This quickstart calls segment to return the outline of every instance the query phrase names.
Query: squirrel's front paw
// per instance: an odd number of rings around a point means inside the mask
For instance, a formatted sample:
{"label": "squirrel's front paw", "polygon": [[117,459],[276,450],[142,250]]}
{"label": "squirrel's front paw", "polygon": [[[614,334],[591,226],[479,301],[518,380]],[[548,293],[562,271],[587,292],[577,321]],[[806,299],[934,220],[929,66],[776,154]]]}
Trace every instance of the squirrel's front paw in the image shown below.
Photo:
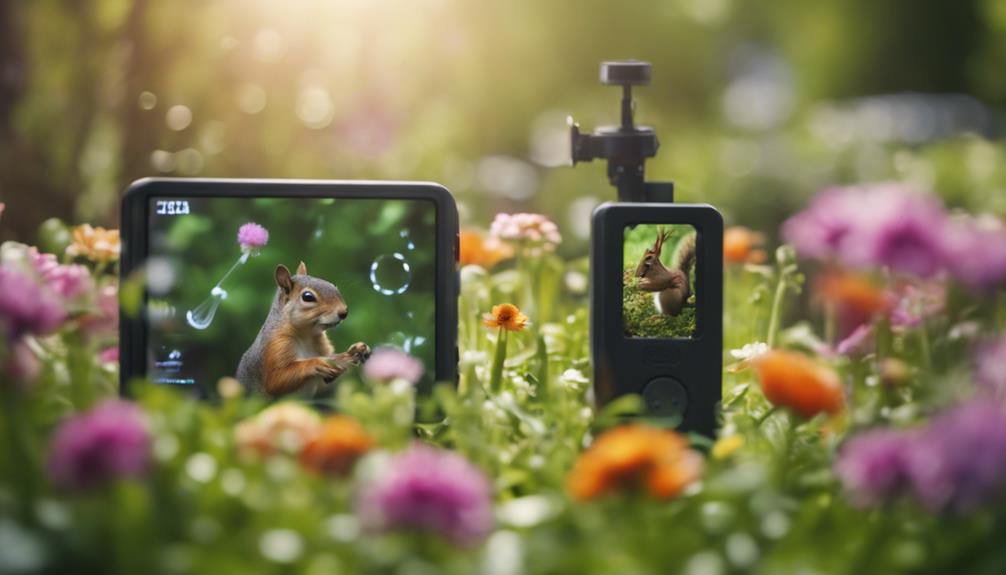
{"label": "squirrel's front paw", "polygon": [[357,342],[349,347],[346,352],[348,355],[352,356],[355,363],[361,364],[369,358],[371,354],[371,348],[363,342]]}
{"label": "squirrel's front paw", "polygon": [[325,383],[330,383],[339,377],[345,371],[343,367],[322,362],[316,365],[314,371],[315,375],[322,378]]}

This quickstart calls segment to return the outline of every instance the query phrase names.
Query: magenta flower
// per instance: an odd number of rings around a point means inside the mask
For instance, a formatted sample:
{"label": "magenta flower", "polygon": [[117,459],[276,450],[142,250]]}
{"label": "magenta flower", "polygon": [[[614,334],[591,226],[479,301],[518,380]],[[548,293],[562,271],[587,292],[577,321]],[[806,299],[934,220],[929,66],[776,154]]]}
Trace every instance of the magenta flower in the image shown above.
{"label": "magenta flower", "polygon": [[979,398],[941,413],[919,432],[912,448],[906,452],[906,468],[915,497],[923,506],[932,511],[952,510],[967,511],[981,507],[1006,494],[1006,414],[1000,405]]}
{"label": "magenta flower", "polygon": [[411,384],[418,382],[425,370],[422,361],[397,348],[391,347],[380,347],[374,351],[372,355],[364,365],[363,370],[364,377],[372,381],[388,382],[398,379],[406,380]]}
{"label": "magenta flower", "polygon": [[963,218],[953,222],[946,234],[945,244],[947,267],[953,276],[971,289],[979,291],[987,291],[1006,282],[1006,228],[1001,221],[991,218]]}
{"label": "magenta flower", "polygon": [[237,239],[243,251],[248,251],[263,247],[267,244],[269,237],[269,233],[264,227],[252,222],[242,225],[239,229]]}
{"label": "magenta flower", "polygon": [[59,263],[55,255],[47,253],[40,253],[34,246],[28,249],[28,256],[37,273],[50,288],[65,301],[72,301],[90,292],[93,288],[93,280],[89,269],[83,265],[75,264],[64,265]]}
{"label": "magenta flower", "polygon": [[413,531],[437,534],[461,546],[475,545],[482,541],[493,528],[492,488],[489,480],[482,471],[454,452],[439,450],[423,444],[416,443],[406,451],[393,457],[386,470],[372,481],[365,483],[357,498],[357,511],[362,523],[370,530],[381,532],[394,531]]}
{"label": "magenta flower", "polygon": [[51,442],[48,459],[48,470],[51,481],[58,487],[75,490],[83,490],[93,488],[119,480],[140,477],[146,472],[151,460],[151,440],[144,414],[140,408],[132,403],[119,400],[108,400],[85,413],[71,417],[63,422],[56,431]]}
{"label": "magenta flower", "polygon": [[909,434],[898,431],[883,429],[874,429],[854,436],[843,446],[834,465],[834,469],[854,505],[866,507],[880,505],[896,498],[907,485],[908,479],[905,467],[905,453],[911,447],[912,441]]}
{"label": "magenta flower", "polygon": [[35,279],[11,267],[0,267],[0,327],[9,341],[15,341],[27,334],[46,335],[56,330],[67,316],[60,300],[50,290],[42,288]]}
{"label": "magenta flower", "polygon": [[786,241],[794,246],[798,254],[802,257],[826,260],[834,258],[856,225],[859,213],[856,199],[849,188],[830,188],[821,192],[814,200],[810,207],[788,219],[783,225],[782,234]]}
{"label": "magenta flower", "polygon": [[896,183],[883,183],[859,187],[832,188],[819,195],[809,208],[786,221],[783,226],[783,236],[801,256],[822,259],[836,259],[848,265],[859,267],[883,267],[924,278],[931,277],[944,268],[946,238],[949,220],[938,198]]}

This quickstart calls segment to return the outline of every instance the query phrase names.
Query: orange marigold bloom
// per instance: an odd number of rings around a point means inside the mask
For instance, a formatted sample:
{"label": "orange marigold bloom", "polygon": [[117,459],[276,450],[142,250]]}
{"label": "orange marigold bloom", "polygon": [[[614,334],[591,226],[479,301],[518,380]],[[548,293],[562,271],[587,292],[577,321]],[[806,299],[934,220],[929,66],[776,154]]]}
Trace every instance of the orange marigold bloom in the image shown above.
{"label": "orange marigold bloom", "polygon": [[304,467],[313,471],[325,474],[343,476],[349,473],[356,461],[375,446],[373,440],[356,420],[350,417],[336,415],[326,419],[317,435],[308,442],[300,454],[300,460]]}
{"label": "orange marigold bloom", "polygon": [[842,307],[846,307],[866,315],[873,315],[886,312],[891,308],[892,302],[889,294],[869,279],[861,275],[849,273],[830,273],[821,277],[816,284],[816,291],[821,298],[834,303]]}
{"label": "orange marigold bloom", "polygon": [[763,263],[767,258],[765,251],[761,247],[765,241],[764,235],[741,226],[733,226],[724,231],[724,259],[726,263]]}
{"label": "orange marigold bloom", "polygon": [[495,238],[484,239],[478,232],[467,230],[459,233],[459,261],[462,266],[474,264],[489,269],[501,261],[513,256],[513,247]]}
{"label": "orange marigold bloom", "polygon": [[502,328],[508,331],[520,331],[524,329],[529,318],[518,309],[515,305],[508,303],[493,306],[491,313],[486,315],[483,321],[486,326],[492,328]]}
{"label": "orange marigold bloom", "polygon": [[612,429],[599,436],[592,446],[579,457],[567,480],[568,489],[574,498],[582,501],[592,499],[606,493],[642,489],[654,497],[665,499],[677,496],[700,475],[703,463],[701,456],[688,448],[687,441],[679,434],[673,431],[634,424]]}
{"label": "orange marigold bloom", "polygon": [[72,257],[84,257],[95,262],[100,262],[118,261],[121,252],[120,233],[117,229],[110,230],[100,227],[95,228],[88,224],[83,224],[73,229],[72,234],[73,242],[66,249],[66,253]]}
{"label": "orange marigold bloom", "polygon": [[764,394],[773,405],[789,408],[805,419],[809,419],[822,412],[832,414],[839,412],[844,405],[844,395],[838,374],[832,369],[815,361],[803,354],[779,350],[766,353],[755,362]]}

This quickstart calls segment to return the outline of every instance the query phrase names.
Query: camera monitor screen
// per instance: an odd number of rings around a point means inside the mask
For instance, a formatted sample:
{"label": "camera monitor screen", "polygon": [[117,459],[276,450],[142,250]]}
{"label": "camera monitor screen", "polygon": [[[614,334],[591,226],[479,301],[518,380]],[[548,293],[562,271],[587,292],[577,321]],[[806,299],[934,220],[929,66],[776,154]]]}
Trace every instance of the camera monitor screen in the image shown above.
{"label": "camera monitor screen", "polygon": [[[236,195],[175,197],[148,195],[145,268],[147,295],[146,373],[154,383],[193,388],[202,397],[213,397],[220,377],[236,377],[249,393],[273,396],[322,397],[333,390],[331,382],[364,361],[370,350],[389,347],[410,355],[423,366],[420,386],[435,378],[436,274],[437,205],[431,199],[382,197],[260,197]],[[342,359],[327,363],[297,361],[318,357]],[[265,381],[264,372],[275,370],[275,380]]]}
{"label": "camera monitor screen", "polygon": [[700,304],[696,287],[697,254],[696,249],[697,231],[691,224],[641,224],[624,228],[623,277],[623,327],[626,337],[665,338],[693,338],[697,330],[697,308]]}

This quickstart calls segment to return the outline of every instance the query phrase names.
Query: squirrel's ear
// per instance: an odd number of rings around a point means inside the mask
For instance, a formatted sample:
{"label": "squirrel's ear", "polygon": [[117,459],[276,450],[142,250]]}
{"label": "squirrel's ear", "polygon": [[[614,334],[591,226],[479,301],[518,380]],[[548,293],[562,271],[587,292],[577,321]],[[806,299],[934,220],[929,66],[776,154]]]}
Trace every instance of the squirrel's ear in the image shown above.
{"label": "squirrel's ear", "polygon": [[288,295],[293,290],[293,283],[289,269],[284,265],[281,264],[276,267],[275,277],[277,285]]}
{"label": "squirrel's ear", "polygon": [[299,264],[298,268],[296,273],[299,275],[307,275],[307,270],[306,265],[302,260]]}

